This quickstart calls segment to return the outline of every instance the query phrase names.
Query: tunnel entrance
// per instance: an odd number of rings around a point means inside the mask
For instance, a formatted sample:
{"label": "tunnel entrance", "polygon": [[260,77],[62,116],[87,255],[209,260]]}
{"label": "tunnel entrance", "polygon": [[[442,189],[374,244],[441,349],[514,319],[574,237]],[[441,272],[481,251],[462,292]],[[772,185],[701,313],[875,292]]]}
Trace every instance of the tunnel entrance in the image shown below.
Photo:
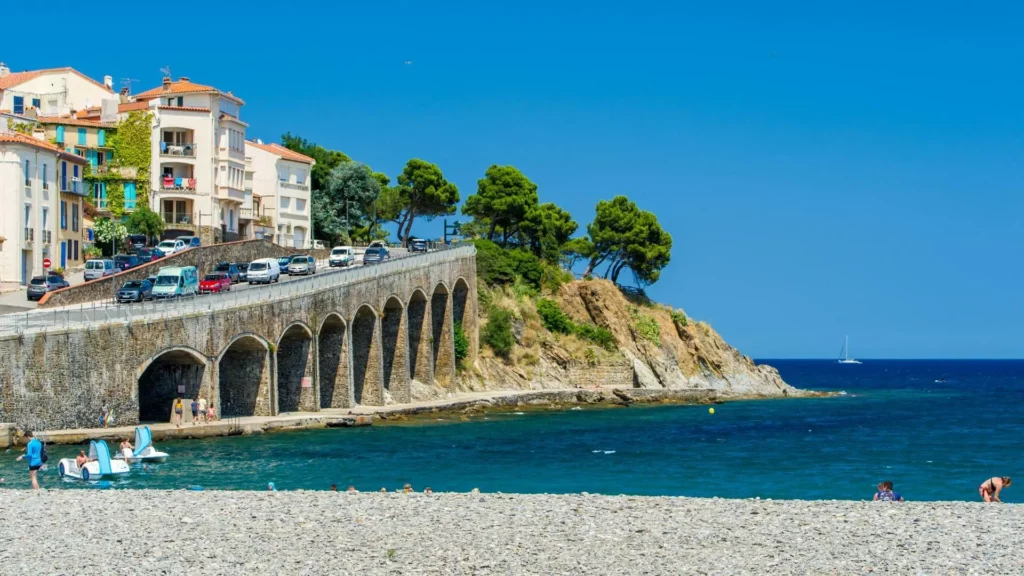
{"label": "tunnel entrance", "polygon": [[138,419],[140,423],[151,423],[170,422],[173,411],[172,404],[176,398],[183,398],[183,419],[191,420],[191,399],[196,398],[202,392],[208,399],[210,390],[201,390],[206,370],[207,359],[196,352],[183,349],[172,349],[164,352],[155,357],[143,372],[138,381],[139,414]]}
{"label": "tunnel entrance", "polygon": [[407,308],[407,321],[410,378],[421,383],[432,384],[432,358],[430,342],[433,338],[427,321],[428,317],[427,298],[421,290],[414,291]]}
{"label": "tunnel entrance", "polygon": [[409,401],[408,372],[408,345],[406,334],[405,310],[400,300],[395,297],[390,297],[385,304],[381,328],[382,338],[383,372],[383,381],[385,392],[385,403],[404,403]]}
{"label": "tunnel entrance", "polygon": [[454,376],[454,359],[452,317],[449,301],[449,293],[445,284],[438,284],[435,288],[431,298],[431,321],[432,349],[434,364],[434,379],[435,383],[442,386],[450,383]]}
{"label": "tunnel entrance", "polygon": [[224,352],[218,364],[218,380],[220,395],[220,405],[218,409],[221,417],[271,416],[270,397],[271,372],[269,365],[269,348],[263,340],[255,336],[247,335],[235,339]]}
{"label": "tunnel entrance", "polygon": [[349,393],[348,356],[346,332],[346,326],[344,320],[336,314],[331,314],[325,320],[321,327],[318,335],[320,402],[320,408],[342,408],[350,406]]}
{"label": "tunnel entrance", "polygon": [[310,360],[312,352],[312,335],[304,325],[294,324],[286,330],[279,341],[276,354],[278,406],[278,413],[315,409],[311,379],[312,364]]}
{"label": "tunnel entrance", "polygon": [[356,404],[377,405],[382,405],[381,380],[382,376],[381,365],[381,355],[379,347],[378,320],[377,314],[370,306],[364,305],[357,311],[352,324],[352,338],[353,386],[354,400]]}

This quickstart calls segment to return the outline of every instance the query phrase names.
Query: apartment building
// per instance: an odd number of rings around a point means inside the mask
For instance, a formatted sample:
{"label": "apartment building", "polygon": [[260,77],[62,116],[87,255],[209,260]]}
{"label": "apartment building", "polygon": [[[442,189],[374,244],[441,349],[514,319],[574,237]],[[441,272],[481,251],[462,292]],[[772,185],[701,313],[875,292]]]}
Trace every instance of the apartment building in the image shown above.
{"label": "apartment building", "polygon": [[245,153],[247,169],[246,182],[252,181],[250,201],[259,206],[257,212],[244,214],[253,218],[257,229],[267,231],[262,236],[280,245],[303,249],[311,247],[311,181],[310,174],[315,161],[311,158],[288,149],[278,144],[266,144],[259,140],[245,142]]}
{"label": "apartment building", "polygon": [[207,243],[241,239],[241,212],[246,199],[244,187],[245,169],[245,132],[248,125],[240,119],[240,110],[244,103],[240,98],[216,88],[191,82],[189,78],[182,77],[175,81],[165,77],[161,86],[135,95],[133,105],[142,106],[153,114],[152,159],[150,193],[151,208],[161,214],[167,226],[167,236],[197,234]]}
{"label": "apartment building", "polygon": [[[76,258],[82,256],[81,236],[76,240],[69,231],[63,242],[60,235],[54,235],[55,228],[65,225],[65,215],[83,214],[80,182],[76,181],[74,174],[84,171],[86,160],[48,142],[44,131],[37,127],[31,135],[8,131],[6,121],[0,128],[0,203],[5,209],[0,212],[0,286],[8,289],[26,285],[33,275],[41,274],[43,259],[50,258],[54,267],[68,260],[68,248]],[[75,221],[79,232],[84,229],[80,222]],[[78,211],[73,213],[73,205],[78,207]]]}
{"label": "apartment building", "polygon": [[114,98],[111,76],[106,76],[102,84],[69,67],[18,72],[12,72],[8,66],[0,62],[0,110],[20,115],[34,109],[40,115],[59,116],[69,116],[73,111],[100,105],[103,99]]}

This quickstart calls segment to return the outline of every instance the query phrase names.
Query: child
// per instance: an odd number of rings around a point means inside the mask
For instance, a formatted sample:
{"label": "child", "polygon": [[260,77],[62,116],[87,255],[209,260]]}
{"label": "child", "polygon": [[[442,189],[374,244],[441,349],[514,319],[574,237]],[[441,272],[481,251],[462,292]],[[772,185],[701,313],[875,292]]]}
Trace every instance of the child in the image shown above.
{"label": "child", "polygon": [[176,420],[176,424],[179,429],[182,425],[183,415],[183,403],[180,397],[175,400],[174,406],[174,411]]}
{"label": "child", "polygon": [[207,415],[208,421],[215,421],[216,419],[216,410],[213,404],[211,403],[208,408],[207,411]]}
{"label": "child", "polygon": [[890,481],[884,481],[878,484],[878,490],[872,499],[875,501],[879,501],[898,502],[903,501],[903,497],[900,494],[893,491],[893,483]]}

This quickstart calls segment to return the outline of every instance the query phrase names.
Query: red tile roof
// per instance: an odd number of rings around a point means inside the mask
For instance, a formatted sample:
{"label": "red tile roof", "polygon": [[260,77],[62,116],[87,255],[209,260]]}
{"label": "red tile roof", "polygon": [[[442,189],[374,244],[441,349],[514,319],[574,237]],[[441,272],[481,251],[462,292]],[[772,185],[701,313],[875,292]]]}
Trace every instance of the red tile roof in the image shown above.
{"label": "red tile roof", "polygon": [[135,95],[135,100],[147,100],[173,94],[206,93],[220,94],[238,102],[244,104],[242,100],[232,94],[223,92],[214,87],[195,83],[186,78],[181,78],[177,81],[173,81],[168,83]]}
{"label": "red tile roof", "polygon": [[227,119],[232,121],[248,128],[249,124],[232,115],[223,113],[220,115],[220,119],[223,120]]}
{"label": "red tile roof", "polygon": [[104,128],[113,128],[116,124],[112,122],[102,122],[97,120],[93,120],[77,118],[72,118],[64,116],[39,116],[35,119],[42,124],[52,124],[89,127]]}
{"label": "red tile roof", "polygon": [[118,112],[126,112],[138,110],[144,110],[148,109],[149,105],[149,101],[140,101],[136,102],[131,102],[127,103],[119,104],[118,108]]}
{"label": "red tile roof", "polygon": [[55,153],[62,157],[77,163],[85,164],[87,159],[66,152],[61,148],[47,141],[37,139],[33,137],[18,133],[8,133],[0,134],[0,143],[10,143],[21,144],[41,149]]}
{"label": "red tile roof", "polygon": [[45,74],[53,73],[70,72],[75,74],[112,93],[112,89],[93,79],[70,67],[46,69],[32,71],[14,72],[0,79],[0,90],[6,89]]}
{"label": "red tile roof", "polygon": [[247,140],[246,144],[276,155],[289,160],[311,164],[315,163],[314,159],[284,147],[276,143],[262,144],[252,141]]}
{"label": "red tile roof", "polygon": [[193,107],[188,107],[170,106],[162,105],[157,108],[164,110],[184,111],[191,112],[203,112],[207,113],[211,112],[209,108]]}

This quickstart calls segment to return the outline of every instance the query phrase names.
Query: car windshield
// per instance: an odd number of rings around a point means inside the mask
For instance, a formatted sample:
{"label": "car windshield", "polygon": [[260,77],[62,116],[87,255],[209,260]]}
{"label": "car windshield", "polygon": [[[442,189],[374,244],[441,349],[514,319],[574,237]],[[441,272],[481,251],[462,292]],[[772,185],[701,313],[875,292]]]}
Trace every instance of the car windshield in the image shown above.
{"label": "car windshield", "polygon": [[143,285],[142,281],[128,281],[123,285],[122,289],[137,289],[142,287]]}
{"label": "car windshield", "polygon": [[226,272],[230,270],[230,265],[226,263],[220,263],[222,264],[218,264],[215,268],[215,271],[219,271]]}
{"label": "car windshield", "polygon": [[47,282],[42,278],[34,278],[30,281],[32,285],[43,285]]}
{"label": "car windshield", "polygon": [[247,270],[249,266],[249,264],[245,263],[238,263],[237,262],[236,267],[241,271]]}
{"label": "car windshield", "polygon": [[157,276],[156,286],[176,286],[178,283],[178,276],[165,275],[163,276]]}
{"label": "car windshield", "polygon": [[375,256],[380,255],[381,251],[380,249],[376,248],[369,248],[365,250],[364,255],[369,256]]}
{"label": "car windshield", "polygon": [[163,249],[168,248],[173,248],[175,243],[174,241],[164,241],[159,244],[158,247],[159,248]]}
{"label": "car windshield", "polygon": [[294,257],[291,261],[291,263],[296,264],[305,264],[308,262],[307,261],[306,257]]}
{"label": "car windshield", "polygon": [[218,274],[209,274],[205,276],[204,280],[209,281],[216,281],[221,280],[222,276]]}
{"label": "car windshield", "polygon": [[267,263],[254,263],[248,266],[248,271],[259,271],[267,269]]}
{"label": "car windshield", "polygon": [[104,264],[100,261],[88,261],[86,264],[86,269],[102,269]]}
{"label": "car windshield", "polygon": [[332,251],[332,255],[344,255],[348,254],[348,250],[343,248],[337,248],[339,249],[335,249]]}

